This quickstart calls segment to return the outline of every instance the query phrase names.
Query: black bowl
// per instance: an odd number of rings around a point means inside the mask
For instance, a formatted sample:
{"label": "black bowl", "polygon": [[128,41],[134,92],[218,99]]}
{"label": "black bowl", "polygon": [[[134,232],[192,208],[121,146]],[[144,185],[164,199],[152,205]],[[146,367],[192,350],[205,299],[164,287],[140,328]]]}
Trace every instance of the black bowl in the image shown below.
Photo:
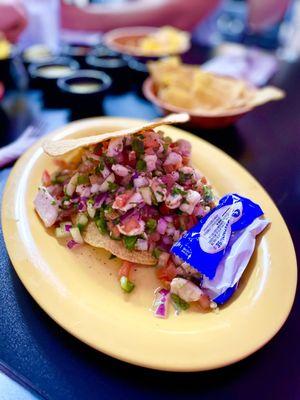
{"label": "black bowl", "polygon": [[101,109],[104,96],[110,91],[112,84],[111,78],[104,72],[92,70],[81,70],[74,72],[71,76],[57,80],[57,85],[64,97],[66,105],[76,112],[86,116],[98,114]]}
{"label": "black bowl", "polygon": [[87,56],[91,51],[95,49],[95,46],[90,45],[81,43],[73,43],[69,44],[63,44],[61,50],[61,54],[64,56],[71,57],[77,61],[81,66],[82,67],[86,67],[86,63],[85,61]]}
{"label": "black bowl", "polygon": [[134,90],[135,89],[138,93],[138,94],[142,95],[142,87],[143,83],[145,80],[149,75],[149,73],[147,65],[143,62],[139,61],[134,57],[131,57],[127,59],[129,69],[130,69],[132,85]]}
{"label": "black bowl", "polygon": [[65,78],[72,75],[75,71],[79,69],[79,65],[78,62],[70,58],[64,57],[58,57],[51,61],[42,63],[34,64],[30,64],[28,68],[29,75],[33,82],[35,87],[43,91],[44,99],[45,104],[50,107],[60,107],[64,106],[63,100],[58,89],[57,84],[57,80],[64,77]]}
{"label": "black bowl", "polygon": [[114,91],[121,91],[129,89],[130,84],[129,69],[126,61],[117,53],[111,51],[104,48],[97,48],[90,53],[86,58],[86,63],[90,69],[91,68],[107,73],[112,79],[113,83],[112,87]]}

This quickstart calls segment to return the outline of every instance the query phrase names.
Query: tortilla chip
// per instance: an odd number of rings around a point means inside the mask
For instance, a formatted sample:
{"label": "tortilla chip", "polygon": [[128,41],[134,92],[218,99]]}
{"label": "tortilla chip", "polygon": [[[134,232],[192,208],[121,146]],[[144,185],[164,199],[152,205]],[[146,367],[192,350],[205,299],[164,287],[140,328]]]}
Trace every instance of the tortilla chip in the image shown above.
{"label": "tortilla chip", "polygon": [[57,141],[47,141],[43,143],[43,148],[46,153],[51,156],[60,156],[78,148],[95,144],[105,141],[109,139],[116,138],[124,136],[128,136],[139,132],[145,130],[152,129],[161,125],[170,124],[183,123],[189,121],[189,115],[186,113],[181,113],[179,114],[171,114],[164,118],[158,119],[148,123],[132,128],[125,129],[113,132],[102,133],[94,136],[90,136],[81,138]]}
{"label": "tortilla chip", "polygon": [[147,64],[158,98],[167,104],[185,110],[207,116],[216,116],[225,112],[233,111],[238,108],[245,108],[249,109],[265,103],[272,100],[278,100],[284,97],[284,92],[276,88],[270,87],[259,89],[252,87],[246,82],[242,80],[218,75],[202,70],[199,66],[182,63],[179,58],[171,57],[156,61],[152,61]]}
{"label": "tortilla chip", "polygon": [[119,258],[123,260],[129,261],[137,264],[148,265],[155,265],[157,261],[149,252],[143,251],[137,251],[135,250],[131,251],[125,248],[124,244],[120,241],[113,240],[107,235],[102,235],[94,222],[90,222],[87,227],[83,234],[83,238],[86,243],[94,247],[102,248],[108,251]]}

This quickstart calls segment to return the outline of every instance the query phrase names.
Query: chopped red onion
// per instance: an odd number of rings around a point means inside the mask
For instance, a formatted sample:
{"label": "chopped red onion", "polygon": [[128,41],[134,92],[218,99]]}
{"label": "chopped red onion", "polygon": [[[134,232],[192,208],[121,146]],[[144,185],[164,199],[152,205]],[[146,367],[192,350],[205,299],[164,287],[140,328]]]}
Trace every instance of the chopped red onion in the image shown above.
{"label": "chopped red onion", "polygon": [[64,227],[65,227],[65,231],[70,232],[70,230],[72,227],[72,225],[70,224],[65,224]]}
{"label": "chopped red onion", "polygon": [[158,221],[157,227],[157,231],[162,235],[164,235],[166,231],[167,227],[167,223],[165,219],[161,218]]}
{"label": "chopped red onion", "polygon": [[169,299],[170,297],[170,291],[164,288],[160,288],[156,291],[153,305],[154,311],[154,316],[160,318],[166,318],[167,316]]}
{"label": "chopped red onion", "polygon": [[94,204],[94,208],[96,209],[100,208],[106,199],[108,195],[106,194],[108,193],[104,193],[102,194],[98,194],[95,198]]}
{"label": "chopped red onion", "polygon": [[67,242],[67,247],[70,249],[74,249],[72,248],[76,247],[80,245],[72,239]]}

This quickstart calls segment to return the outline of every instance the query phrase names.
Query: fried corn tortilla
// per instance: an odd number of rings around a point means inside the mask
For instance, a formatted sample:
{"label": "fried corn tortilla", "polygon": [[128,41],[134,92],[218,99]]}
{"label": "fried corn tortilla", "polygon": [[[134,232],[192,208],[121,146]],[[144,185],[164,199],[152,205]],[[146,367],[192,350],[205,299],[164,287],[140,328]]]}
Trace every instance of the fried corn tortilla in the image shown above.
{"label": "fried corn tortilla", "polygon": [[44,142],[43,147],[44,152],[51,156],[60,156],[78,148],[95,144],[100,143],[109,139],[132,135],[141,131],[148,129],[152,129],[159,126],[166,124],[172,124],[183,123],[188,121],[190,117],[187,113],[180,113],[178,114],[171,114],[164,118],[159,119],[148,123],[149,124],[143,124],[134,128],[123,129],[118,131],[103,133],[94,136],[90,136],[81,138],[64,140],[56,141],[48,141]]}
{"label": "fried corn tortilla", "polygon": [[87,227],[83,234],[83,238],[86,243],[94,247],[102,248],[108,251],[119,258],[123,260],[129,261],[135,263],[145,265],[155,265],[157,261],[149,252],[145,251],[130,250],[126,249],[121,241],[117,241],[112,239],[107,235],[102,235],[94,222],[90,222]]}

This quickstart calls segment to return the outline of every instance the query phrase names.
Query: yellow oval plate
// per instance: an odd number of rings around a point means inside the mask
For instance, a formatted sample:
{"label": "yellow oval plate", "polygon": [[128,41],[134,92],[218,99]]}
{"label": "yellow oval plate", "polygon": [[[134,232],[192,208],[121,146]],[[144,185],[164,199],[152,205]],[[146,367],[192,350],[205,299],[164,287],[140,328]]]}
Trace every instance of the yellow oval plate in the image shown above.
{"label": "yellow oval plate", "polygon": [[[120,261],[110,259],[106,251],[85,246],[72,251],[58,243],[51,232],[46,230],[35,213],[32,203],[44,169],[54,170],[53,160],[42,152],[41,141],[28,150],[16,164],[8,180],[3,200],[2,217],[5,242],[15,270],[30,293],[43,309],[59,324],[76,337],[96,349],[122,360],[145,367],[175,371],[196,371],[221,367],[244,358],[261,347],[273,337],[287,318],[293,302],[297,279],[296,262],[292,241],[282,217],[266,192],[241,166],[220,150],[191,134],[173,127],[164,127],[165,132],[174,139],[185,138],[192,142],[193,162],[210,180],[220,195],[230,192],[235,192],[254,199],[263,209],[273,224],[262,236],[238,290],[231,301],[217,313],[201,313],[191,309],[176,316],[171,309],[169,318],[165,320],[154,318],[150,310],[154,289],[159,286],[153,268],[142,268],[134,273],[135,289],[130,295],[122,294],[117,278],[117,272]],[[50,134],[48,138],[55,139],[88,135],[132,126],[142,121],[117,118],[94,118],[70,124]]]}

